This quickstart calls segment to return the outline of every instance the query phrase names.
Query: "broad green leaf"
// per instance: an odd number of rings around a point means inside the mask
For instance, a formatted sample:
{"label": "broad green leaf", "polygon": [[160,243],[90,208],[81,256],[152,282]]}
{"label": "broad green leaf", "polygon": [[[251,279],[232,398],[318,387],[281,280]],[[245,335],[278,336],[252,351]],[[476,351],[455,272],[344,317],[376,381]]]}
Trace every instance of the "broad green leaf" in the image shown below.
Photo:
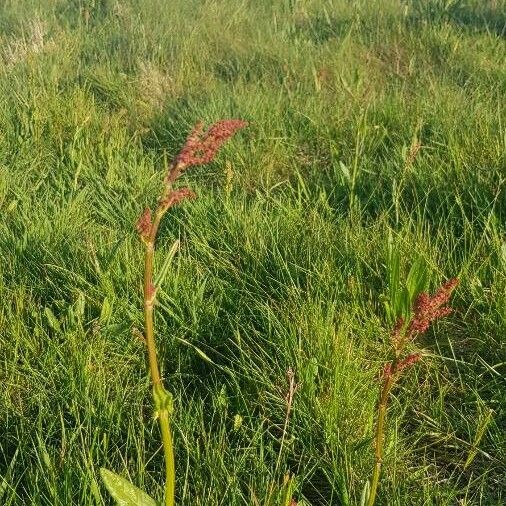
{"label": "broad green leaf", "polygon": [[100,468],[100,472],[101,476],[109,492],[119,506],[157,506],[156,501],[143,491],[124,478],[115,473],[104,468]]}
{"label": "broad green leaf", "polygon": [[85,313],[86,303],[85,297],[82,291],[79,291],[76,300],[74,304],[74,309],[75,315],[79,318],[83,318]]}

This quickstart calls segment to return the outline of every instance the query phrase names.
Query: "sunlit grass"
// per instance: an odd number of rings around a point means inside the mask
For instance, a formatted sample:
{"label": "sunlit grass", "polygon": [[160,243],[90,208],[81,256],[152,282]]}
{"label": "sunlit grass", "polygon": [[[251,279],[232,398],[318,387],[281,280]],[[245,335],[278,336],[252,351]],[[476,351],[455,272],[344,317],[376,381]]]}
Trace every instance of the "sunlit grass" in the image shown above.
{"label": "sunlit grass", "polygon": [[[164,150],[174,156],[191,124],[234,116],[250,121],[250,128],[222,152],[213,165],[186,176],[199,198],[176,210],[162,227],[156,257],[162,261],[176,238],[182,245],[160,295],[157,320],[162,372],[175,396],[174,435],[176,446],[178,504],[264,505],[273,483],[281,486],[286,471],[295,474],[295,498],[310,505],[356,504],[373,464],[373,438],[379,372],[388,354],[391,249],[399,251],[402,282],[415,261],[425,267],[430,291],[452,276],[461,279],[452,303],[456,312],[418,343],[427,356],[399,386],[399,397],[392,399],[378,504],[498,505],[504,503],[504,343],[506,324],[506,201],[505,34],[504,1],[270,1],[124,0],[35,2],[23,0],[0,5],[0,382],[0,504],[110,504],[97,472],[101,466],[117,470],[155,497],[162,497],[163,459],[152,414],[142,339],[141,260],[134,223],[161,183]],[[291,367],[298,385],[279,466],[279,448],[286,416],[287,370]]]}

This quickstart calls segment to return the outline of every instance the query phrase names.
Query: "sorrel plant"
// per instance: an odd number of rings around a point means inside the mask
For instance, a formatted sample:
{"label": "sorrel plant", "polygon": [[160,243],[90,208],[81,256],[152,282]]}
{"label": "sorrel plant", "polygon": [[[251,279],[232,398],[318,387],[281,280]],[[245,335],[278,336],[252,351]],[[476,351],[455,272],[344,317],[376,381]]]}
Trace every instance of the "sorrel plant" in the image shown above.
{"label": "sorrel plant", "polygon": [[450,314],[452,310],[447,304],[453,291],[458,283],[458,279],[451,279],[440,287],[432,296],[422,291],[416,298],[412,313],[408,321],[401,317],[397,321],[391,335],[392,358],[385,366],[382,373],[382,381],[377,411],[377,418],[375,434],[375,463],[372,476],[371,485],[367,506],[373,506],[376,498],[383,457],[383,447],[385,436],[385,426],[388,403],[392,389],[395,385],[404,371],[422,358],[421,353],[408,353],[407,348],[417,337],[426,332],[434,321]]}
{"label": "sorrel plant", "polygon": [[[212,161],[220,148],[237,130],[246,126],[246,122],[239,120],[223,120],[214,124],[206,132],[200,121],[193,129],[179,153],[168,166],[161,195],[154,213],[147,207],[135,225],[145,248],[143,293],[144,297],[145,339],[147,349],[149,370],[152,382],[155,416],[159,421],[164,452],[166,476],[165,489],[165,506],[175,505],[175,462],[172,436],[170,424],[173,407],[173,396],[164,388],[158,360],[154,331],[154,311],[158,287],[154,280],[154,256],[156,239],[162,218],[172,207],[184,200],[196,196],[188,187],[175,187],[176,181],[181,175],[189,167],[208,163]],[[110,492],[118,500],[122,499],[117,489],[115,490],[113,473],[106,471],[102,475]],[[119,487],[126,487],[123,479]],[[137,490],[136,494],[144,493]]]}

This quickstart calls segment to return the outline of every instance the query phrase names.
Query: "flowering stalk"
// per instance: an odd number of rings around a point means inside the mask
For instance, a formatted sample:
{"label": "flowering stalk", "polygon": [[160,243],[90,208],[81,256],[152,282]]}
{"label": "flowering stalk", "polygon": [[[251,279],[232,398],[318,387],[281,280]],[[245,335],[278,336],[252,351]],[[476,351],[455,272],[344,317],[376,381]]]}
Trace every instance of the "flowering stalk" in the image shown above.
{"label": "flowering stalk", "polygon": [[435,294],[431,295],[424,293],[419,294],[415,302],[411,319],[406,323],[403,318],[399,318],[392,332],[391,341],[393,356],[392,360],[386,364],[383,370],[375,435],[375,463],[372,476],[371,487],[367,506],[374,506],[378,486],[383,456],[383,447],[385,435],[385,424],[388,402],[391,391],[404,370],[419,361],[423,356],[419,353],[405,354],[406,346],[429,328],[432,322],[451,313],[452,309],[446,305],[450,298],[452,292],[458,283],[458,279],[452,279],[439,288]]}
{"label": "flowering stalk", "polygon": [[195,197],[194,193],[186,187],[175,189],[174,183],[184,171],[191,166],[207,163],[213,160],[220,147],[239,129],[246,126],[246,122],[238,120],[224,120],[216,123],[204,133],[202,123],[198,123],[188,137],[182,149],[169,166],[164,182],[164,188],[153,216],[151,209],[147,208],[137,222],[136,227],[141,239],[145,246],[144,275],[143,293],[144,298],[145,338],[147,347],[149,368],[152,382],[155,408],[155,416],[159,421],[162,438],[166,469],[165,506],[171,506],[175,505],[175,464],[170,420],[173,410],[173,404],[172,395],[164,388],[158,363],[154,331],[154,309],[158,287],[155,285],[153,276],[155,243],[160,223],[163,217],[171,207],[186,199]]}

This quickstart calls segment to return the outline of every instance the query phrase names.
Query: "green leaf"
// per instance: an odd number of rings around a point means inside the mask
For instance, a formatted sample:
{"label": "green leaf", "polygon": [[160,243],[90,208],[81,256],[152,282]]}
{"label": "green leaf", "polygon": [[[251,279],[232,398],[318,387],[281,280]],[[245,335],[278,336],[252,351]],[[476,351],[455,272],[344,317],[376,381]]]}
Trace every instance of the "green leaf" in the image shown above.
{"label": "green leaf", "polygon": [[184,344],[194,349],[197,354],[205,361],[213,365],[217,365],[204,351],[192,343],[188,341],[187,340],[176,336],[176,339],[183,343]]}
{"label": "green leaf", "polygon": [[282,502],[281,504],[284,506],[291,506],[293,499],[293,494],[295,487],[295,476],[290,477],[287,473],[285,476],[283,488],[284,488]]}
{"label": "green leaf", "polygon": [[506,268],[506,242],[502,242],[504,243],[501,246],[501,259],[503,263],[505,270]]}
{"label": "green leaf", "polygon": [[60,323],[52,311],[49,307],[45,307],[44,312],[49,325],[52,329],[56,331],[60,331],[61,329]]}
{"label": "green leaf", "polygon": [[367,480],[362,491],[361,496],[360,502],[360,506],[365,506],[369,498],[370,492],[370,484]]}
{"label": "green leaf", "polygon": [[339,161],[339,166],[341,170],[341,172],[344,177],[345,181],[349,184],[351,184],[352,180],[352,178],[348,167],[341,161]]}
{"label": "green leaf", "polygon": [[159,412],[163,410],[168,412],[169,416],[172,415],[174,409],[173,406],[173,398],[172,394],[165,389],[162,384],[155,384],[153,388],[153,394],[155,406],[155,419],[159,414]]}
{"label": "green leaf", "polygon": [[176,240],[171,247],[158,274],[156,275],[155,279],[155,283],[154,283],[156,287],[160,287],[164,281],[168,273],[170,265],[178,250],[180,245],[180,241]]}
{"label": "green leaf", "polygon": [[408,299],[407,303],[409,308],[412,305],[416,296],[425,289],[427,282],[427,270],[426,265],[422,257],[418,257],[413,263],[408,274],[406,282],[406,286],[408,293]]}
{"label": "green leaf", "polygon": [[100,321],[104,323],[108,322],[112,315],[112,306],[107,296],[106,296],[103,301],[100,316]]}
{"label": "green leaf", "polygon": [[340,473],[337,477],[340,493],[340,498],[343,506],[349,506],[350,504],[350,500],[347,487],[346,480],[344,476],[344,474]]}
{"label": "green leaf", "polygon": [[156,501],[143,491],[124,478],[111,471],[101,467],[100,473],[107,489],[116,502],[120,506],[157,506]]}
{"label": "green leaf", "polygon": [[400,278],[400,271],[401,257],[400,252],[394,243],[394,239],[391,231],[389,231],[388,242],[387,270],[388,278],[388,290],[389,300],[387,304],[387,315],[390,321],[393,322],[402,314],[402,292]]}

